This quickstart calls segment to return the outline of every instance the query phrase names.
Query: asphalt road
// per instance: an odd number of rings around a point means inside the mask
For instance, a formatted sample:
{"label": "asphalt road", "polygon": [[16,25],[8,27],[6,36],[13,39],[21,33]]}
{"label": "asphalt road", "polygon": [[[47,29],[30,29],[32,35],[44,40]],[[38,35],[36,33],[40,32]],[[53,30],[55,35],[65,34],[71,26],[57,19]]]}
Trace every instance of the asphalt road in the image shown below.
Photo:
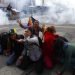
{"label": "asphalt road", "polygon": [[[7,58],[6,56],[2,56],[1,54],[0,59],[0,75],[27,75],[25,74],[31,70],[31,68],[27,70],[24,71],[17,68],[15,65],[11,66],[6,66],[6,62]],[[47,70],[45,69],[42,75],[56,75],[56,71],[60,70],[62,68],[58,66],[58,65],[56,66],[55,67],[55,68],[51,70]],[[72,72],[70,71],[64,71],[66,72],[62,75],[72,75]],[[28,75],[37,75],[34,70]]]}

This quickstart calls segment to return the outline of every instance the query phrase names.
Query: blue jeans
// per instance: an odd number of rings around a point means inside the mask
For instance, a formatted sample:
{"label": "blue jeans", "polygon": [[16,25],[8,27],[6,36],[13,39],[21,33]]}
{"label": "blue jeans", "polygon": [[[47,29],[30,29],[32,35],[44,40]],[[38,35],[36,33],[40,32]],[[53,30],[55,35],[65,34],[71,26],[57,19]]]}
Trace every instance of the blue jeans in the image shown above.
{"label": "blue jeans", "polygon": [[11,65],[15,62],[16,56],[14,52],[8,57],[8,58],[6,62],[7,65]]}

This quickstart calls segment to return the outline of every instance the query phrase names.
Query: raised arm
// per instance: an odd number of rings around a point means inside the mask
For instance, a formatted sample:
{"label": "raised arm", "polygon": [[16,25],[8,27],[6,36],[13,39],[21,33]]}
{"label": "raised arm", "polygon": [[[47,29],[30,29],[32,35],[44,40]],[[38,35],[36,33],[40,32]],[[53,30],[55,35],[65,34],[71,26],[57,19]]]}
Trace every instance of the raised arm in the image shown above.
{"label": "raised arm", "polygon": [[17,20],[17,22],[21,28],[26,29],[26,28],[30,28],[30,26],[24,25],[21,23],[21,20]]}

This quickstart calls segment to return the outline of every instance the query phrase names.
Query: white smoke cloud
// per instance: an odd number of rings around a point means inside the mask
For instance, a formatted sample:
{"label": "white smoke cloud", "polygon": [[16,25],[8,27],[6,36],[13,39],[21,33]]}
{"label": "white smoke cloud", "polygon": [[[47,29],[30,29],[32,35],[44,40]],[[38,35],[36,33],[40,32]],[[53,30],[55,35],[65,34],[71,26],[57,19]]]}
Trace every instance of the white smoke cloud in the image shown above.
{"label": "white smoke cloud", "polygon": [[[52,23],[61,24],[65,23],[68,24],[75,24],[75,1],[73,0],[44,0],[44,4],[45,6],[49,6],[50,8],[49,12],[48,10],[47,12],[46,14],[50,17],[47,19],[48,21],[48,22]],[[37,5],[42,3],[39,3],[42,1],[38,0],[37,0],[36,4],[37,2]],[[45,21],[46,21],[46,20],[45,20]]]}
{"label": "white smoke cloud", "polygon": [[0,11],[0,25],[5,25],[9,24],[9,21],[6,15],[6,13],[1,10]]}
{"label": "white smoke cloud", "polygon": [[[47,11],[46,15],[48,15],[43,18],[45,19],[41,18],[42,19],[44,19],[42,20],[52,23],[57,23],[58,24],[69,23],[67,24],[71,23],[75,23],[75,1],[73,0],[45,0],[44,1],[44,5],[47,6],[49,6],[50,10],[48,11]],[[9,4],[9,3],[15,8],[20,11],[24,10],[25,8],[25,6],[30,6],[33,2],[34,1],[35,1],[36,6],[41,6],[42,4],[42,2],[43,0],[10,0],[6,0],[7,3]],[[42,13],[43,15],[43,12]]]}
{"label": "white smoke cloud", "polygon": [[50,22],[57,23],[57,24],[61,24],[65,23],[68,24],[75,23],[75,14],[74,16],[75,10],[75,4],[74,6],[75,1],[71,0],[60,0],[62,1],[58,0],[45,0],[45,5],[50,7],[50,8],[49,12],[46,13],[51,14],[50,17],[51,18]]}
{"label": "white smoke cloud", "polygon": [[42,6],[42,0],[35,0],[36,6]]}

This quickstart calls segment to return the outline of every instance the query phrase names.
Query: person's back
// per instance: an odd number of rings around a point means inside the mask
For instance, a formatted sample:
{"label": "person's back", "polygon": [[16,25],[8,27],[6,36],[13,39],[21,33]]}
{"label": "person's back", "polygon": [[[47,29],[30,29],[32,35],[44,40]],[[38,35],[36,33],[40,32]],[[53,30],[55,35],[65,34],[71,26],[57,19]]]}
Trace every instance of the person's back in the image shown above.
{"label": "person's back", "polygon": [[43,52],[44,61],[46,68],[52,68],[53,66],[53,56],[55,51],[54,46],[54,44],[56,37],[52,32],[51,33],[49,28],[48,27],[44,34],[43,39],[44,37],[44,42],[42,47],[43,47],[42,51],[43,49]]}

